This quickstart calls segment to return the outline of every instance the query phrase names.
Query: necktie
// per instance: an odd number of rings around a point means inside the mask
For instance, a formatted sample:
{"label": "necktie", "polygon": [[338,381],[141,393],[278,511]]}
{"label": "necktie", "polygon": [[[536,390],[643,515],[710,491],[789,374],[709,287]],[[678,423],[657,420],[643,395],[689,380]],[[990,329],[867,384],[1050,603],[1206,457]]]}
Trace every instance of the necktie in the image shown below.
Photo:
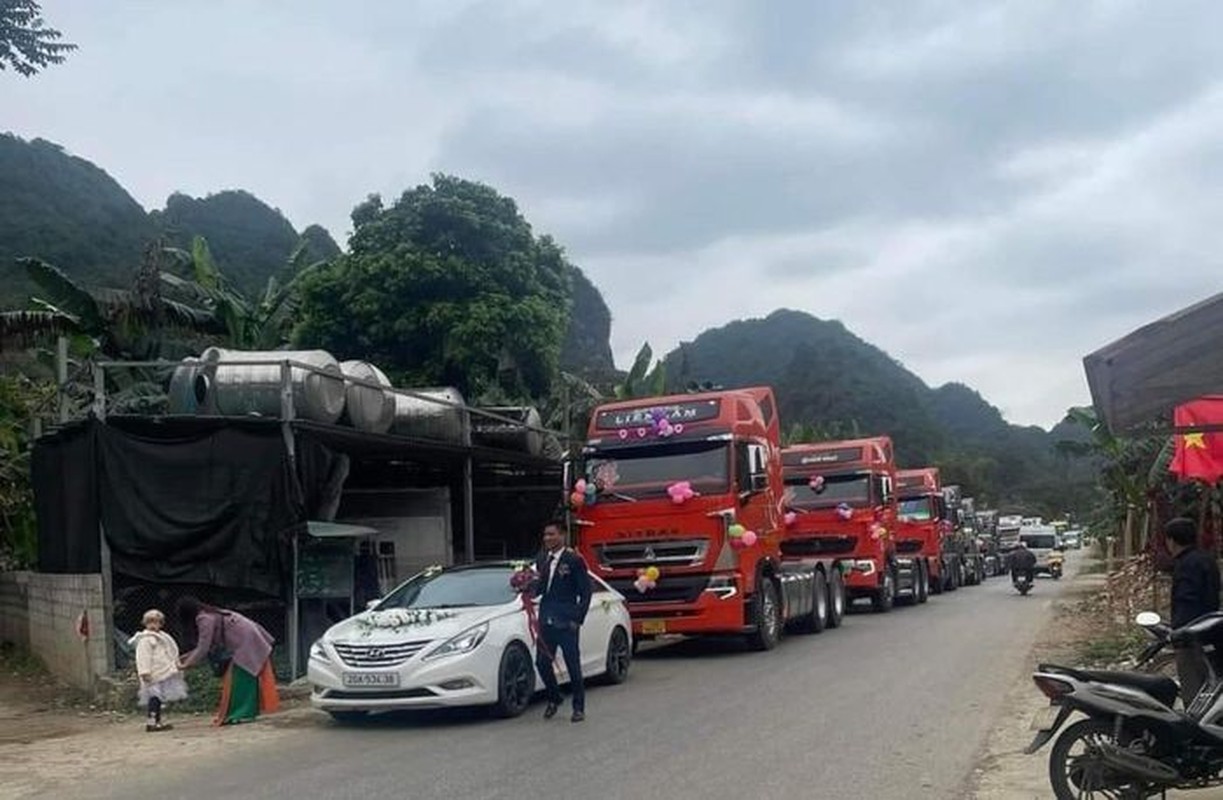
{"label": "necktie", "polygon": [[550,556],[548,580],[545,590],[546,591],[550,590],[551,584],[557,568],[561,551],[559,550]]}

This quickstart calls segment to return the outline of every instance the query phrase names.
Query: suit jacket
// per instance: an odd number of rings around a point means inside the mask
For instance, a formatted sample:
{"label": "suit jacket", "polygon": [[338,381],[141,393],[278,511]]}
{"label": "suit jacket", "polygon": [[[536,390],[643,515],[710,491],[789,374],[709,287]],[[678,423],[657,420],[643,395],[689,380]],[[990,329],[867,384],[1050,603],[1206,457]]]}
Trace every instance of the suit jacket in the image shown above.
{"label": "suit jacket", "polygon": [[536,568],[539,578],[535,593],[541,598],[539,616],[544,624],[564,628],[570,622],[582,625],[591,603],[591,583],[587,567],[582,557],[569,548],[564,548],[557,564],[557,574],[553,576],[549,587],[550,556],[546,551],[537,558]]}

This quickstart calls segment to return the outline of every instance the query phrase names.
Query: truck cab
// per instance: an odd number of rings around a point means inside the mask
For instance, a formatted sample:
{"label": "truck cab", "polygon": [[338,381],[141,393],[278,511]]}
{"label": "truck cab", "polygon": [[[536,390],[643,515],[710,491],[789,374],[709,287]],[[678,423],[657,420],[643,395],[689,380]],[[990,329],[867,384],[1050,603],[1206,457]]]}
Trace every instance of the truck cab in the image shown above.
{"label": "truck cab", "polygon": [[786,492],[787,526],[781,551],[791,557],[819,555],[842,558],[850,570],[844,577],[849,598],[869,598],[876,612],[890,611],[898,597],[911,602],[924,602],[928,593],[925,573],[898,561],[896,543],[897,512],[896,475],[893,446],[889,436],[879,436],[860,439],[795,445],[781,451]]}
{"label": "truck cab", "polygon": [[782,533],[780,431],[773,391],[767,386],[629,400],[600,406],[593,411],[580,463],[567,490],[577,528],[578,548],[592,570],[627,598],[636,638],[647,639],[666,634],[743,634],[755,649],[771,649],[787,622],[822,629],[828,625],[828,580],[815,584],[814,570],[787,569],[780,558]]}
{"label": "truck cab", "polygon": [[960,562],[951,541],[953,530],[938,468],[933,467],[897,471],[897,479],[899,500],[898,517],[897,549],[900,557],[918,561],[929,577],[930,591],[937,594],[958,589],[961,584]]}

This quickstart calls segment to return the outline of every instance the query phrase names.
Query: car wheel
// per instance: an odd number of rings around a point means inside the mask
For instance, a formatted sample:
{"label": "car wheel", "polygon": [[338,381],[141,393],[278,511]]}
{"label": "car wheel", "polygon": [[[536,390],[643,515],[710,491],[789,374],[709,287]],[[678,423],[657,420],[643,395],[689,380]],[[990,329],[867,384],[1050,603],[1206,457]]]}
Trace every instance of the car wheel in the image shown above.
{"label": "car wheel", "polygon": [[529,652],[521,643],[513,642],[503,652],[500,664],[498,679],[498,697],[493,710],[496,716],[504,718],[514,717],[523,713],[529,705],[533,697],[535,689],[535,668]]}
{"label": "car wheel", "polygon": [[622,627],[617,626],[613,630],[609,640],[606,659],[605,681],[610,684],[621,684],[627,679],[631,663],[632,657],[628,634]]}

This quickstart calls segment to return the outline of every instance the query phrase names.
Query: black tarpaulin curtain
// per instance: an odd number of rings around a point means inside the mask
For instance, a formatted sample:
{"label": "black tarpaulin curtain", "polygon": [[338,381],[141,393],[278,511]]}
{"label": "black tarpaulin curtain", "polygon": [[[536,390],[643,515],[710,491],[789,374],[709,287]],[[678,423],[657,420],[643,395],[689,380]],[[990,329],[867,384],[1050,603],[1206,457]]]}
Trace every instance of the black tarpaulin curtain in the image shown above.
{"label": "black tarpaulin curtain", "polygon": [[94,462],[94,439],[92,425],[86,424],[66,428],[52,435],[41,437],[34,445],[31,461],[31,473],[39,535],[38,550],[38,567],[42,573],[97,573],[100,569],[100,546],[98,532],[98,512]]}
{"label": "black tarpaulin curtain", "polygon": [[114,572],[154,583],[186,583],[249,589],[281,597],[291,565],[291,543],[317,505],[326,503],[331,492],[314,484],[342,481],[342,465],[328,449],[315,442],[302,442],[298,452],[306,466],[307,492],[292,471],[281,427],[276,424],[205,420],[163,423],[131,418],[85,422],[37,442],[33,458],[33,475],[39,519],[40,569],[45,572],[96,572],[99,568],[98,523],[104,525]]}
{"label": "black tarpaulin curtain", "polygon": [[261,430],[225,427],[178,434],[171,438],[143,436],[98,423],[95,429],[99,506],[115,572],[156,582],[192,583],[254,590],[279,596],[290,562],[291,535],[304,517],[280,429],[272,426]]}

